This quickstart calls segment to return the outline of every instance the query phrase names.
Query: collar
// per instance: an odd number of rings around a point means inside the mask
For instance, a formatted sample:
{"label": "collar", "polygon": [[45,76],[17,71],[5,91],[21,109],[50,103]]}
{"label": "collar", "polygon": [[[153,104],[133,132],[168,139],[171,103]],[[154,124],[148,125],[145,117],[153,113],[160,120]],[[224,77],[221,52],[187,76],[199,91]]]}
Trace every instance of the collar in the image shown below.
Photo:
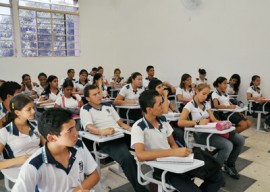
{"label": "collar", "polygon": [[[216,93],[220,96],[222,96],[222,93],[217,90],[219,89],[216,89]],[[224,95],[225,96],[227,97],[228,96],[225,92]]]}
{"label": "collar", "polygon": [[[12,133],[14,135],[19,136],[19,131],[16,125],[15,124],[13,120],[8,126],[7,124],[7,128],[8,132]],[[32,136],[34,134],[34,130],[35,130],[37,124],[35,122],[31,122],[28,120],[27,119],[27,124],[28,124],[30,128],[29,132],[29,136]]]}
{"label": "collar", "polygon": [[[146,116],[143,116],[142,120],[144,123],[146,127],[144,128],[152,129],[156,128],[144,117]],[[158,117],[156,117],[156,119],[159,123],[158,131],[159,130],[161,130],[163,128],[161,119]]]}
{"label": "collar", "polygon": [[2,110],[5,114],[6,113],[8,112],[3,102],[2,101],[0,108],[2,105]]}
{"label": "collar", "polygon": [[[190,102],[194,105],[195,108],[199,108],[197,103],[196,103],[194,99]],[[203,106],[202,111],[205,111],[206,107],[205,104],[205,100],[202,104]]]}

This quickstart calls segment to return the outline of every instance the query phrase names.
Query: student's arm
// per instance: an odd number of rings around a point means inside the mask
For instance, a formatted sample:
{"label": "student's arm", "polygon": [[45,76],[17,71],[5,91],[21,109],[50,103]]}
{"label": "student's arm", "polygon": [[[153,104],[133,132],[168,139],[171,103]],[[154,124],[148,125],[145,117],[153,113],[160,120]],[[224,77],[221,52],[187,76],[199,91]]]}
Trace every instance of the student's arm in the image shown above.
{"label": "student's arm", "polygon": [[135,100],[123,100],[125,99],[124,96],[123,96],[119,94],[118,94],[116,98],[115,99],[114,104],[117,105],[125,105],[132,104],[136,104],[139,103]]}
{"label": "student's arm", "polygon": [[188,98],[184,98],[182,94],[177,94],[177,101],[186,103],[190,101],[192,100]]}
{"label": "student's arm", "polygon": [[[81,186],[76,187],[76,188],[71,191],[73,192],[89,192],[90,188],[91,189],[99,182],[100,178],[99,174],[98,173],[96,169],[94,172],[93,172],[81,183]],[[81,191],[81,187],[82,185],[83,191]]]}
{"label": "student's arm", "polygon": [[123,122],[122,119],[119,119],[117,122],[120,127],[128,131],[131,131],[131,127]]}
{"label": "student's arm", "polygon": [[86,127],[89,132],[96,135],[106,136],[107,135],[111,135],[115,133],[115,129],[113,128],[99,129],[93,126],[95,125],[91,124],[88,124]]}
{"label": "student's arm", "polygon": [[171,101],[169,104],[169,109],[174,112],[178,112],[175,110],[175,107],[173,103]]}
{"label": "student's arm", "polygon": [[211,109],[208,110],[210,120],[212,121],[210,122],[216,122],[220,121],[216,119]]}
{"label": "student's arm", "polygon": [[[192,127],[196,125],[197,124],[196,122],[198,121],[192,120],[188,120],[188,116],[190,113],[188,109],[184,108],[178,121],[178,126],[182,128],[187,127]],[[209,120],[207,119],[201,119],[199,122],[200,125],[204,125],[208,124]]]}
{"label": "student's arm", "polygon": [[55,103],[54,106],[54,108],[61,108],[61,106]]}
{"label": "student's arm", "polygon": [[172,149],[179,148],[179,147],[176,143],[172,135],[171,134],[168,138],[168,143],[169,141],[170,146]]}
{"label": "student's arm", "polygon": [[163,82],[163,85],[171,89],[171,91],[174,95],[176,92],[176,90],[174,86],[173,86],[168,82]]}
{"label": "student's arm", "polygon": [[247,93],[247,100],[253,100],[258,102],[262,102],[260,101],[265,98],[261,97],[252,97],[252,94],[248,92]]}
{"label": "student's arm", "polygon": [[230,105],[228,106],[224,105],[220,105],[217,98],[214,98],[213,100],[214,108],[219,109],[235,109],[236,107],[236,105]]}

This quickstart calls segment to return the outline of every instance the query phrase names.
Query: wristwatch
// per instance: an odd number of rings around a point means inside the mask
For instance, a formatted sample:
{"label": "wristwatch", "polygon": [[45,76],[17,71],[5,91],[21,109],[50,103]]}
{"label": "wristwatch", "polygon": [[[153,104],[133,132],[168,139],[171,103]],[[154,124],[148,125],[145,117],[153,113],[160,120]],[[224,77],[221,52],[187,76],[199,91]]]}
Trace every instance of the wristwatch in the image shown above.
{"label": "wristwatch", "polygon": [[199,125],[200,124],[200,120],[197,120],[196,123],[196,125]]}

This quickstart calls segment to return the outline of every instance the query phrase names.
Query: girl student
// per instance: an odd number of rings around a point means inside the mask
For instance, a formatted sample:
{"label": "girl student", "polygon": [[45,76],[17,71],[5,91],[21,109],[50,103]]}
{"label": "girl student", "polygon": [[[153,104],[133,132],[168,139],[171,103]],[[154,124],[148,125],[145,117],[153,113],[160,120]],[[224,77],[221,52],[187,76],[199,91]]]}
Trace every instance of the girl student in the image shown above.
{"label": "girl student", "polygon": [[40,74],[39,72],[38,79],[40,83],[39,85],[34,86],[31,93],[33,97],[37,96],[39,98],[44,90],[47,84],[47,75],[45,73],[41,72]]}
{"label": "girl student", "polygon": [[113,89],[117,88],[121,88],[125,82],[124,79],[124,77],[121,77],[121,70],[118,68],[117,67],[114,71],[114,75],[110,80],[110,84]]}
{"label": "girl student", "polygon": [[[212,94],[213,107],[217,109],[230,109],[232,110],[237,108],[238,107],[237,105],[233,105],[230,101],[230,99],[227,93],[226,94],[227,84],[227,79],[224,77],[218,77],[214,83],[213,84],[216,89],[215,90]],[[236,125],[236,132],[240,133],[241,132],[251,127],[251,122],[245,118],[244,114],[236,112],[234,114],[230,116],[229,120]],[[229,114],[231,114],[231,112],[223,112],[220,118],[222,119],[220,120],[226,120]]]}
{"label": "girl student", "polygon": [[0,161],[0,169],[8,168],[14,166],[22,165],[28,158],[32,154],[39,148],[40,143],[44,144],[45,141],[40,135],[37,128],[37,121],[34,120],[34,116],[35,112],[33,99],[27,95],[23,94],[18,94],[11,99],[10,103],[10,107],[11,111],[7,114],[7,120],[4,125],[4,127],[0,131],[0,153],[4,154],[4,160]]}
{"label": "girl student", "polygon": [[186,73],[182,75],[179,87],[176,90],[176,96],[177,102],[181,102],[179,110],[179,112],[181,112],[186,103],[187,103],[192,100],[195,93],[192,86],[192,76]]}
{"label": "girl student", "polygon": [[[141,73],[137,72],[133,72],[135,73],[132,73],[127,82],[127,85],[123,86],[117,96],[114,102],[115,105],[134,105],[139,104],[138,101],[140,94],[144,91],[144,87],[142,85],[142,77]],[[132,109],[131,111],[130,109],[129,115],[130,119],[135,120],[135,121],[141,118],[142,117],[141,110],[139,109]],[[120,112],[120,117],[125,118],[126,116],[126,109],[120,109],[119,114]]]}
{"label": "girl student", "polygon": [[237,95],[238,93],[241,82],[241,78],[240,75],[236,74],[233,74],[230,78],[228,85],[226,90],[227,94],[232,95]]}
{"label": "girl student", "polygon": [[[210,104],[206,101],[207,97],[210,92],[210,87],[206,84],[199,84],[196,90],[196,94],[192,100],[186,104],[184,108],[178,121],[178,126],[183,128],[186,127],[191,127],[197,125],[204,125],[208,124],[209,120],[213,122],[217,122],[218,121],[213,114]],[[235,132],[231,132],[228,138],[226,138],[218,134],[212,135],[210,139],[210,145],[216,148],[218,151],[216,158],[222,167],[224,164],[224,169],[231,177],[235,179],[239,179],[239,175],[235,167],[235,163],[243,147],[245,141],[243,136]],[[200,143],[205,145],[209,133],[196,133],[196,142]]]}
{"label": "girl student", "polygon": [[174,104],[169,101],[168,96],[169,91],[168,90],[164,90],[162,81],[157,79],[153,79],[153,80],[149,82],[148,89],[151,90],[156,90],[162,98],[163,110],[163,114],[167,114],[169,111],[170,110],[174,112],[176,112],[174,105]]}
{"label": "girl student", "polygon": [[22,77],[22,82],[21,89],[23,93],[28,95],[30,96],[33,94],[31,93],[35,85],[36,86],[38,84],[33,82],[32,83],[31,78],[29,74],[23,74]]}
{"label": "girl student", "polygon": [[101,96],[103,97],[101,98],[106,98],[110,97],[107,90],[107,86],[105,84],[103,80],[103,77],[101,73],[96,73],[94,76],[93,80],[93,84],[94,84],[99,88]]}
{"label": "girl student", "polygon": [[58,97],[62,94],[58,87],[58,78],[56,76],[52,75],[50,75],[47,80],[47,84],[42,93],[41,96],[38,101],[38,104],[45,103],[54,103]]}
{"label": "girl student", "polygon": [[81,95],[83,95],[83,91],[86,86],[89,85],[88,74],[87,70],[83,69],[79,72],[79,80],[75,82],[74,87],[75,87],[74,91],[78,92]]}

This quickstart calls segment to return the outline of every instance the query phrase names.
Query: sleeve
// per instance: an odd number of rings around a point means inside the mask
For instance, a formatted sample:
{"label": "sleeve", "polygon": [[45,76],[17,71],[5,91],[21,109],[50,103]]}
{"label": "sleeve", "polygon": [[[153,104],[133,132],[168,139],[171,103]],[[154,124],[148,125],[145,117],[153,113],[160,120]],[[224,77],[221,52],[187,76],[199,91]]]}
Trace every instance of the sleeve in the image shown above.
{"label": "sleeve", "polygon": [[252,88],[250,86],[247,90],[247,94],[248,93],[252,94]]}
{"label": "sleeve", "polygon": [[58,97],[55,102],[55,104],[56,104],[62,107],[62,97]]}
{"label": "sleeve", "polygon": [[173,131],[173,129],[169,123],[170,122],[165,122],[166,130],[166,134],[168,138],[170,135],[172,135]]}
{"label": "sleeve", "polygon": [[0,131],[0,143],[5,146],[7,142],[7,132],[6,128],[1,128]]}
{"label": "sleeve", "polygon": [[21,192],[25,192],[36,191],[36,187],[38,183],[38,176],[37,169],[33,166],[27,163],[25,163],[21,168],[19,175],[17,179],[13,188],[12,187],[12,192],[16,192],[20,191]]}
{"label": "sleeve", "polygon": [[125,86],[123,87],[122,87],[119,93],[121,96],[126,97],[126,89],[127,91],[126,86]]}
{"label": "sleeve", "polygon": [[109,82],[111,83],[114,83],[113,77],[112,79],[111,77]]}
{"label": "sleeve", "polygon": [[86,126],[89,124],[94,124],[92,118],[92,117],[89,111],[86,110],[82,108],[80,110],[80,115],[81,123],[84,129],[85,130],[86,130]]}
{"label": "sleeve", "polygon": [[111,113],[113,117],[116,122],[121,119],[120,118],[120,117],[116,110],[115,110],[113,106],[111,106]]}
{"label": "sleeve", "polygon": [[194,106],[193,105],[191,102],[188,102],[185,106],[184,108],[188,110],[190,113],[192,111]]}
{"label": "sleeve", "polygon": [[144,133],[142,129],[137,125],[139,123],[135,123],[132,127],[131,134],[131,148],[134,149],[134,145],[137,143],[141,143],[144,144]]}
{"label": "sleeve", "polygon": [[211,107],[211,106],[209,102],[206,102],[205,106],[207,111],[212,108]]}
{"label": "sleeve", "polygon": [[176,92],[176,96],[179,94],[183,95],[182,90],[180,87],[177,87]]}
{"label": "sleeve", "polygon": [[147,88],[149,84],[149,80],[146,80],[144,77],[143,82],[143,87],[146,88]]}
{"label": "sleeve", "polygon": [[89,175],[94,171],[97,169],[97,164],[96,162],[87,148],[83,142],[83,149],[82,147],[83,152],[82,153],[84,156],[84,165],[85,163],[84,171],[85,175]]}
{"label": "sleeve", "polygon": [[219,97],[217,93],[215,92],[213,92],[212,95],[212,100],[217,99],[219,100]]}
{"label": "sleeve", "polygon": [[78,101],[81,101],[82,98],[81,97],[79,94],[76,94],[75,96]]}

